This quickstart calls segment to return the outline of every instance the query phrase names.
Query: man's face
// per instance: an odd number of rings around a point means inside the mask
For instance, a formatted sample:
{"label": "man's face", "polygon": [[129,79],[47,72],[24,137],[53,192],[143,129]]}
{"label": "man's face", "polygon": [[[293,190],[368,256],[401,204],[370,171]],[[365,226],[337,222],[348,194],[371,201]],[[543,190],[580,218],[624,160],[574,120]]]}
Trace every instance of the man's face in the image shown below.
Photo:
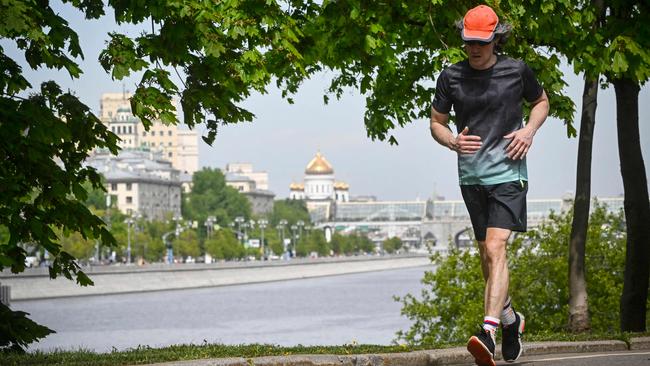
{"label": "man's face", "polygon": [[465,44],[465,49],[468,55],[469,59],[470,66],[476,69],[483,69],[488,68],[493,65],[491,65],[492,56],[494,53],[494,42],[466,41]]}

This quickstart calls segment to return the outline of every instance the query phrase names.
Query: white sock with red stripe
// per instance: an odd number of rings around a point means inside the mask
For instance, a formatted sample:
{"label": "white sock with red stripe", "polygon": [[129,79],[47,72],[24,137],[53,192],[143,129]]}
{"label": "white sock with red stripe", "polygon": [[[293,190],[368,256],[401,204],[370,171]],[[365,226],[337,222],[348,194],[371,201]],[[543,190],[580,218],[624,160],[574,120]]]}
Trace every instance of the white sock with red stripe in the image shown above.
{"label": "white sock with red stripe", "polygon": [[501,313],[500,319],[503,325],[506,326],[513,324],[516,320],[516,318],[514,310],[512,306],[511,305],[511,300],[510,296],[508,296],[505,302],[503,309]]}
{"label": "white sock with red stripe", "polygon": [[489,332],[493,335],[495,334],[500,322],[499,318],[489,317],[491,316],[485,316],[484,319],[483,325],[483,329]]}

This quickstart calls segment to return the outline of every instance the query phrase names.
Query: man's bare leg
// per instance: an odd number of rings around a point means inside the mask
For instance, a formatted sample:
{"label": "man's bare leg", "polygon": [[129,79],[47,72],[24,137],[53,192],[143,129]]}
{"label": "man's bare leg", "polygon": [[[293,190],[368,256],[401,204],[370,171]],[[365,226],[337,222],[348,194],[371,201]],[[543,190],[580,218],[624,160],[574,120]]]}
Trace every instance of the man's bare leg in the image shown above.
{"label": "man's bare leg", "polygon": [[484,280],[487,281],[487,280],[489,276],[489,269],[487,263],[485,244],[485,240],[481,241],[478,241],[479,250],[481,262],[481,268]]}
{"label": "man's bare leg", "polygon": [[496,366],[494,359],[496,344],[496,332],[504,303],[507,295],[509,278],[506,255],[506,244],[511,231],[506,229],[488,228],[485,241],[479,241],[479,248],[482,272],[486,283],[484,298],[484,305],[485,315],[482,330],[470,338],[467,345],[467,349],[474,357],[477,364],[483,366]]}
{"label": "man's bare leg", "polygon": [[506,249],[507,241],[511,233],[511,230],[499,228],[488,228],[487,231],[486,239],[483,245],[479,244],[481,256],[482,270],[485,278],[487,273],[484,303],[485,315],[490,317],[499,318],[508,293],[509,277],[507,262]]}

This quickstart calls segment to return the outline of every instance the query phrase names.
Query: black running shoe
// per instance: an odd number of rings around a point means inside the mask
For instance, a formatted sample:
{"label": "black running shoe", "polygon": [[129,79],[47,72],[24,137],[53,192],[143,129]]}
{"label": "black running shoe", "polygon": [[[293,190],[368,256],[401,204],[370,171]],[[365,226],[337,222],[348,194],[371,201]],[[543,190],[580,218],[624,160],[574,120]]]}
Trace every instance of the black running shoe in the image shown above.
{"label": "black running shoe", "polygon": [[480,366],[497,366],[494,360],[495,352],[495,345],[493,337],[488,331],[483,329],[469,339],[467,346],[468,351],[470,352],[475,359],[476,364]]}
{"label": "black running shoe", "polygon": [[522,314],[515,312],[516,321],[512,324],[507,326],[503,325],[502,330],[502,351],[503,359],[508,362],[514,362],[519,358],[523,351],[522,336],[525,326],[525,319]]}

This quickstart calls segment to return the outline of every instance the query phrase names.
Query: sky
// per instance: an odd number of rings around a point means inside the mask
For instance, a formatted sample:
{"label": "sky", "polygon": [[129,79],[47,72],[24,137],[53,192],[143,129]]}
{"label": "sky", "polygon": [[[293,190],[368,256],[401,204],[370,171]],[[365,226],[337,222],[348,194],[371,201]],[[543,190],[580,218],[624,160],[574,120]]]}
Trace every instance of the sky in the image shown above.
{"label": "sky", "polygon": [[[328,74],[321,74],[304,83],[294,98],[295,102],[292,106],[282,99],[278,90],[271,87],[266,95],[254,94],[241,105],[255,114],[254,122],[221,127],[213,145],[209,146],[199,139],[199,167],[224,168],[228,162],[251,162],[256,171],[266,171],[269,176],[269,189],[280,199],[288,196],[290,182],[302,182],[306,166],[319,150],[334,167],[336,180],[349,183],[351,196],[372,195],[382,200],[414,200],[441,196],[447,199],[461,199],[458,183],[455,153],[437,144],[430,136],[428,120],[418,120],[393,132],[400,145],[394,147],[383,141],[371,141],[367,136],[363,122],[365,103],[363,96],[351,89],[339,101],[331,97],[329,105],[324,105],[322,96],[328,84]],[[118,82],[112,79],[96,61],[111,31],[117,31],[134,36],[141,31],[136,27],[116,26],[111,13],[98,20],[88,21],[77,11],[65,5],[54,6],[78,33],[85,58],[79,61],[84,74],[74,81],[64,72],[45,69],[31,70],[13,44],[2,39],[0,44],[8,55],[20,63],[28,80],[37,88],[41,81],[55,80],[65,89],[69,89],[98,114],[101,93],[134,90],[139,79],[138,74]],[[527,159],[529,178],[529,198],[552,199],[574,194],[578,139],[567,137],[564,122],[550,117],[536,135]],[[592,158],[592,195],[603,197],[621,196],[623,192],[616,137],[615,100],[613,88],[599,90]],[[650,87],[645,85],[639,94],[641,146],[647,173],[650,162]],[[579,128],[583,80],[568,67],[563,66],[568,85],[566,92],[576,104],[575,128]],[[199,136],[208,134],[204,126],[198,126]]]}

